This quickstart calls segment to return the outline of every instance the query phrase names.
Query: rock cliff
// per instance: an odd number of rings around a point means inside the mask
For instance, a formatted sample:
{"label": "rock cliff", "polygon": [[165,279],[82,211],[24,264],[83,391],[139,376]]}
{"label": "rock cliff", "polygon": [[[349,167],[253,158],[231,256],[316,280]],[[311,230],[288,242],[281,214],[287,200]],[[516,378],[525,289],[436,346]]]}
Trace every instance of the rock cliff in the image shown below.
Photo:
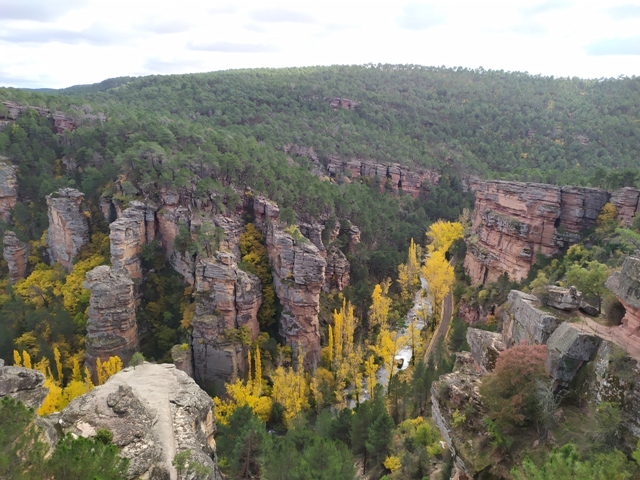
{"label": "rock cliff", "polygon": [[342,291],[345,287],[349,285],[350,277],[350,263],[344,254],[336,247],[330,247],[326,259],[327,262],[325,274],[325,282],[323,285],[323,291],[327,292],[334,291]]}
{"label": "rock cliff", "polygon": [[310,367],[316,366],[320,358],[320,338],[318,314],[319,310],[319,298],[322,287],[325,282],[325,273],[326,261],[315,246],[304,237],[296,238],[282,230],[275,222],[267,228],[266,243],[272,269],[274,288],[283,308],[280,319],[279,331],[287,344],[293,347],[301,346],[305,356],[305,366]]}
{"label": "rock cliff", "polygon": [[10,275],[10,283],[12,284],[21,279],[26,277],[29,249],[29,245],[19,240],[14,232],[7,231],[3,239],[3,258],[7,263]]}
{"label": "rock cliff", "polygon": [[112,356],[119,356],[125,365],[130,361],[132,356],[138,349],[138,337],[135,311],[136,305],[134,290],[134,284],[126,269],[106,266],[99,266],[87,273],[83,287],[91,291],[90,303],[87,324],[86,347],[86,363],[95,374],[95,364],[98,357],[103,362],[107,360]]}
{"label": "rock cliff", "polygon": [[499,333],[495,333],[474,328],[468,328],[466,338],[470,348],[471,354],[477,366],[482,373],[492,372],[495,367],[496,360],[502,351],[507,350]]}
{"label": "rock cliff", "polygon": [[550,336],[547,343],[548,351],[548,357],[546,363],[546,368],[547,372],[554,380],[556,386],[561,387],[569,387],[572,381],[583,363],[588,362],[593,357],[601,342],[600,338],[582,331],[570,324],[565,322],[560,325]]}
{"label": "rock cliff", "polygon": [[640,209],[640,190],[630,187],[626,187],[612,193],[610,201],[615,206],[618,211],[618,219],[626,225],[629,226]]}
{"label": "rock cliff", "polygon": [[504,344],[509,348],[520,343],[525,342],[529,345],[538,344],[545,344],[558,325],[558,320],[553,316],[537,308],[539,302],[536,297],[513,289],[508,296],[506,307],[502,309],[503,321],[503,330],[502,334]]}
{"label": "rock cliff", "polygon": [[196,311],[192,323],[192,347],[195,370],[194,374],[198,383],[219,393],[224,391],[224,383],[233,381],[246,370],[246,349],[225,334],[225,330],[248,327],[251,341],[256,339],[259,333],[257,314],[262,302],[261,281],[254,275],[240,270],[237,265],[235,256],[231,253],[219,251],[213,257],[198,260],[195,277]]}
{"label": "rock cliff", "polygon": [[420,193],[423,188],[428,190],[429,186],[438,184],[439,180],[439,176],[435,171],[423,169],[411,169],[405,166],[395,163],[378,163],[372,160],[364,160],[358,159],[344,160],[336,156],[329,157],[327,167],[330,177],[335,177],[339,175],[345,175],[352,178],[362,177],[379,177],[383,184],[388,181],[394,190],[402,190],[416,198]]}
{"label": "rock cliff", "polygon": [[15,166],[9,163],[7,158],[0,156],[0,219],[9,224],[11,217],[11,211],[16,204],[18,192],[18,184]]}
{"label": "rock cliff", "polygon": [[636,257],[627,257],[624,261],[621,270],[608,278],[605,284],[614,294],[622,304],[626,311],[625,315],[622,320],[622,324],[619,328],[627,335],[640,336],[640,258]]}
{"label": "rock cliff", "polygon": [[88,218],[84,213],[82,206],[84,194],[75,189],[69,188],[64,188],[46,198],[48,208],[49,226],[46,239],[51,263],[59,262],[63,267],[69,271],[74,267],[72,261],[80,248],[89,242],[89,227]]}
{"label": "rock cliff", "polygon": [[212,400],[192,379],[172,365],[159,365],[146,363],[140,366],[127,368],[113,376],[102,386],[97,387],[87,394],[75,399],[59,414],[54,415],[53,419],[63,433],[72,433],[79,436],[92,437],[103,427],[113,432],[113,441],[120,449],[120,455],[130,460],[127,478],[177,479],[177,472],[171,464],[176,454],[188,450],[193,458],[210,470],[209,475],[198,477],[210,480],[222,479],[217,467],[214,438],[215,426]]}
{"label": "rock cliff", "polygon": [[155,238],[155,208],[140,202],[132,201],[131,206],[123,211],[120,217],[109,225],[110,231],[110,242],[111,262],[115,268],[125,268],[128,272],[131,279],[142,279],[142,270],[140,254],[144,245],[152,242]]}
{"label": "rock cliff", "polygon": [[102,113],[92,114],[87,111],[82,111],[78,108],[76,113],[72,116],[67,115],[62,112],[58,111],[52,113],[49,109],[34,106],[22,105],[12,101],[4,101],[3,104],[7,109],[8,113],[4,115],[0,114],[0,131],[9,123],[15,120],[28,109],[33,109],[41,116],[52,118],[56,132],[61,133],[68,130],[75,130],[79,124],[85,121],[91,122],[97,120],[106,121],[106,116]]}
{"label": "rock cliff", "polygon": [[581,231],[593,225],[604,204],[609,201],[609,194],[603,190],[581,187],[561,187],[542,184],[499,181],[489,181],[475,184],[476,200],[472,223],[472,233],[467,239],[468,251],[465,261],[465,267],[474,284],[496,281],[499,276],[506,272],[511,279],[518,281],[526,277],[538,253],[548,256],[556,255],[562,247],[579,240]]}
{"label": "rock cliff", "polygon": [[26,406],[37,410],[42,404],[49,391],[44,385],[45,378],[43,374],[36,370],[13,366],[4,366],[4,361],[0,359],[0,397],[9,396],[24,403]]}

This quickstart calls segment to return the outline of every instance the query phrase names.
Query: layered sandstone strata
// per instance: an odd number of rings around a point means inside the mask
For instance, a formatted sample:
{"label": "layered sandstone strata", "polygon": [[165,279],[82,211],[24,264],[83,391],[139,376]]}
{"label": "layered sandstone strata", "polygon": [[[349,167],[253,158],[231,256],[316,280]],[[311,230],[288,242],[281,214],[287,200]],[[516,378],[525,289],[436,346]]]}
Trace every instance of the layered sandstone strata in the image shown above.
{"label": "layered sandstone strata", "polygon": [[548,351],[548,356],[546,362],[546,369],[548,373],[558,387],[568,387],[571,383],[583,363],[588,362],[594,355],[600,344],[601,339],[594,335],[583,332],[569,323],[565,322],[560,325],[550,336],[547,343]]}
{"label": "layered sandstone strata", "polygon": [[215,311],[219,312],[220,319],[221,335],[225,329],[244,327],[250,328],[252,340],[258,337],[259,331],[257,313],[262,302],[261,283],[257,276],[243,271],[238,268],[235,256],[229,252],[217,251],[213,257],[199,260],[196,269],[196,277],[195,289],[198,298],[196,310],[196,315],[205,315]]}
{"label": "layered sandstone strata", "polygon": [[240,270],[237,265],[235,256],[231,253],[219,251],[212,257],[199,260],[196,267],[195,281],[196,301],[196,311],[192,321],[192,348],[195,371],[194,375],[199,384],[220,394],[224,393],[224,384],[232,382],[246,371],[246,349],[242,346],[239,338],[230,338],[231,333],[242,327],[248,328],[250,342],[255,340],[259,333],[257,314],[262,302],[261,281],[254,275]]}
{"label": "layered sandstone strata", "polygon": [[309,367],[316,366],[320,358],[320,338],[318,314],[320,293],[325,280],[326,261],[316,246],[302,236],[296,238],[280,229],[277,224],[271,224],[267,230],[267,249],[271,264],[275,291],[283,308],[280,319],[280,333],[287,343],[295,349],[300,345],[305,355],[305,365]]}
{"label": "layered sandstone strata", "polygon": [[209,469],[209,474],[201,474],[198,478],[209,480],[218,480],[222,478],[218,470],[214,437],[215,430],[214,405],[209,395],[199,388],[192,379],[172,365],[145,363],[139,366],[127,368],[111,377],[104,385],[95,388],[87,394],[75,399],[60,413],[49,418],[63,434],[70,433],[77,436],[94,437],[100,429],[108,429],[113,435],[113,442],[120,450],[120,456],[129,459],[127,479],[141,478],[164,479],[179,478],[173,462],[176,454],[189,450],[191,458]]}
{"label": "layered sandstone strata", "polygon": [[414,198],[418,196],[421,190],[432,185],[437,185],[439,181],[439,175],[435,171],[423,169],[411,169],[405,166],[395,163],[379,163],[372,160],[363,160],[357,159],[343,160],[336,156],[332,156],[329,160],[327,167],[330,176],[334,177],[338,175],[346,175],[352,178],[363,177],[377,177],[381,179],[382,183],[388,182],[394,190],[400,190],[413,196]]}
{"label": "layered sandstone strata", "polygon": [[18,192],[18,184],[15,166],[9,163],[7,158],[0,156],[0,219],[7,223],[10,222],[11,215],[11,211],[16,204]]}
{"label": "layered sandstone strata", "polygon": [[476,364],[482,373],[486,373],[494,370],[496,362],[498,357],[506,348],[499,333],[490,332],[473,328],[468,328],[466,338],[470,348],[471,354]]}
{"label": "layered sandstone strata", "polygon": [[134,292],[134,284],[126,269],[106,266],[99,266],[87,273],[83,287],[89,289],[91,293],[87,324],[86,347],[86,364],[93,369],[98,358],[103,362],[114,356],[118,356],[126,366],[138,349],[138,338],[135,309],[136,303]]}
{"label": "layered sandstone strata", "polygon": [[618,219],[627,226],[631,225],[640,208],[640,190],[630,187],[626,187],[612,193],[610,201],[616,208],[618,212]]}
{"label": "layered sandstone strata", "polygon": [[499,181],[490,181],[474,184],[476,191],[476,204],[473,217],[471,235],[467,238],[468,250],[465,260],[465,268],[474,284],[496,281],[501,274],[507,273],[511,279],[518,281],[526,277],[538,253],[548,257],[559,253],[560,249],[580,239],[580,232],[594,224],[602,208],[609,201],[609,194],[603,190],[581,187],[561,187],[542,184]]}
{"label": "layered sandstone strata", "polygon": [[69,271],[73,268],[73,259],[81,248],[89,242],[89,228],[88,215],[86,215],[82,206],[85,194],[73,188],[64,188],[46,198],[48,208],[49,226],[47,236],[48,251],[51,263],[59,262],[63,267]]}
{"label": "layered sandstone strata", "polygon": [[626,310],[626,314],[622,320],[622,325],[618,328],[628,335],[640,337],[640,257],[627,257],[624,261],[621,270],[608,278],[605,284],[614,294],[622,304]]}
{"label": "layered sandstone strata", "polygon": [[142,279],[141,253],[143,246],[152,242],[155,238],[156,223],[155,218],[155,208],[133,200],[127,209],[123,211],[120,217],[109,225],[110,231],[110,243],[111,261],[114,267],[127,269],[131,279]]}
{"label": "layered sandstone strata", "polygon": [[349,285],[350,277],[350,264],[344,253],[334,246],[329,249],[326,258],[325,282],[323,286],[323,291],[327,292],[334,291],[342,291],[345,287]]}
{"label": "layered sandstone strata", "polygon": [[20,241],[17,237],[15,233],[11,231],[7,231],[3,239],[3,258],[7,263],[10,275],[10,281],[12,285],[19,280],[26,277],[29,249],[28,244]]}

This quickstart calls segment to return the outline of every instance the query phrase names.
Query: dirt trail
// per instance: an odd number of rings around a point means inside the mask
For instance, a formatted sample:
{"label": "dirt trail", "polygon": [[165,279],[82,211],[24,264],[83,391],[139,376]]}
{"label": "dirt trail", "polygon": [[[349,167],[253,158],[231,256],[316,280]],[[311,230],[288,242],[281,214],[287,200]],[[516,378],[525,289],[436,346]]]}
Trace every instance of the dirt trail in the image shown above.
{"label": "dirt trail", "polygon": [[573,325],[580,330],[584,332],[590,332],[602,338],[613,342],[624,350],[633,358],[640,361],[640,338],[634,335],[631,335],[624,325],[618,326],[605,326],[598,323],[585,315],[579,314],[581,321]]}

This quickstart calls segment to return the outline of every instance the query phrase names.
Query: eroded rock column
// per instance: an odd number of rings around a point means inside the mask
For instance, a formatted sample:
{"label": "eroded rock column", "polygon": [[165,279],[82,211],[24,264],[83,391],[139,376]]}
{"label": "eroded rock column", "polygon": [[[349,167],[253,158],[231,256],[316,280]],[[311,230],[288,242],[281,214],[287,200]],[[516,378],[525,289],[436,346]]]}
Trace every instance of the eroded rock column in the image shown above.
{"label": "eroded rock column", "polygon": [[26,277],[27,263],[28,265],[29,245],[20,241],[14,232],[7,231],[3,239],[3,257],[7,263],[10,274],[10,283],[13,284],[19,280]]}
{"label": "eroded rock column", "polygon": [[90,303],[88,315],[86,343],[86,364],[95,372],[95,364],[98,357],[103,362],[114,356],[119,356],[126,366],[134,353],[138,351],[138,337],[135,311],[136,305],[134,290],[134,284],[125,268],[99,266],[87,273],[83,287],[91,291]]}
{"label": "eroded rock column", "polygon": [[46,197],[48,208],[49,226],[47,236],[48,250],[51,264],[58,262],[69,272],[73,267],[73,259],[81,248],[89,242],[89,222],[82,205],[85,194],[73,188],[64,188]]}
{"label": "eroded rock column", "polygon": [[18,183],[16,173],[16,167],[10,164],[6,157],[0,156],[0,218],[5,222],[10,222],[11,211],[17,202],[18,188]]}

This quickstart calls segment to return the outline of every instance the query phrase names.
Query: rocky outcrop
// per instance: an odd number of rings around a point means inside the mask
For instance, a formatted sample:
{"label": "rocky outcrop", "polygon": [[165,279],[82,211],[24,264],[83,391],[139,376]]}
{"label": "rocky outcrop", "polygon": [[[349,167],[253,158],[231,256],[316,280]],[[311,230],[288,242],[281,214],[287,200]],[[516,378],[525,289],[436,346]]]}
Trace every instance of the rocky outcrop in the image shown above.
{"label": "rocky outcrop", "polygon": [[545,344],[558,325],[557,318],[537,308],[538,300],[535,296],[524,293],[513,289],[508,296],[506,307],[502,309],[503,323],[502,339],[507,348],[520,344],[525,341],[527,345],[539,344]]}
{"label": "rocky outcrop", "polygon": [[176,345],[172,347],[171,354],[174,366],[178,369],[186,373],[189,377],[194,378],[193,361],[193,357],[191,347],[189,344],[182,344],[180,345]]}
{"label": "rocky outcrop", "polygon": [[483,374],[494,370],[497,358],[506,348],[499,333],[490,332],[473,328],[468,328],[466,338],[470,348],[471,354],[477,366]]}
{"label": "rocky outcrop", "polygon": [[130,361],[133,354],[138,351],[138,337],[135,311],[136,305],[134,290],[134,284],[126,269],[106,266],[99,266],[87,273],[83,287],[91,291],[90,304],[88,313],[86,343],[86,363],[95,375],[95,364],[98,357],[103,362],[114,356],[119,356],[125,365]]}
{"label": "rocky outcrop", "polygon": [[357,249],[357,245],[361,242],[361,233],[358,227],[354,225],[351,225],[348,232],[348,244],[347,248],[350,253],[355,253]]}
{"label": "rocky outcrop", "polygon": [[506,272],[512,280],[519,281],[526,277],[538,253],[548,257],[559,253],[560,249],[580,239],[580,232],[593,225],[602,208],[610,199],[607,191],[583,187],[561,187],[542,184],[499,181],[475,183],[476,201],[472,223],[471,234],[467,237],[468,250],[465,260],[465,268],[473,283],[494,282],[501,275]]}
{"label": "rocky outcrop", "polygon": [[355,110],[359,103],[352,100],[343,98],[333,97],[325,97],[324,100],[329,103],[330,107],[335,110],[339,108],[346,109]]}
{"label": "rocky outcrop", "polygon": [[549,306],[559,310],[570,311],[574,311],[579,309],[582,302],[582,294],[573,286],[569,288],[565,288],[554,286],[547,287],[547,292],[545,302]]}
{"label": "rocky outcrop", "polygon": [[325,282],[323,286],[323,291],[327,292],[334,291],[342,291],[345,287],[349,285],[350,277],[350,264],[344,253],[334,246],[332,246],[327,253],[326,259],[327,263],[325,273]]}
{"label": "rocky outcrop", "polygon": [[7,231],[3,239],[3,258],[7,263],[10,275],[10,283],[13,284],[19,280],[26,277],[29,249],[29,245],[19,240],[14,232]]}
{"label": "rocky outcrop", "polygon": [[279,208],[276,204],[261,196],[253,198],[253,212],[255,219],[255,225],[261,232],[266,233],[266,229],[267,225],[277,221],[279,217]]}
{"label": "rocky outcrop", "polygon": [[490,315],[495,315],[496,309],[495,305],[486,308],[481,305],[475,307],[466,302],[463,298],[461,300],[458,307],[457,316],[464,322],[470,325],[473,325],[477,323],[486,323]]}
{"label": "rocky outcrop", "polygon": [[15,166],[10,164],[6,157],[0,156],[0,219],[7,223],[9,223],[11,219],[11,211],[16,204],[18,192],[18,184]]}
{"label": "rocky outcrop", "polygon": [[316,366],[320,358],[320,338],[318,314],[320,293],[325,280],[326,261],[315,245],[301,235],[296,238],[280,229],[278,223],[273,223],[267,229],[266,243],[271,265],[275,291],[283,308],[280,319],[280,333],[288,345],[294,347],[301,346],[305,356],[305,366],[310,367]]}
{"label": "rocky outcrop", "polygon": [[605,283],[606,287],[613,292],[624,307],[626,311],[625,315],[622,320],[622,325],[618,328],[624,331],[626,335],[640,336],[640,258],[636,257],[627,257],[624,261],[621,270],[609,277]]}
{"label": "rocky outcrop", "polygon": [[109,225],[110,231],[110,242],[111,262],[115,268],[123,268],[127,270],[131,279],[142,279],[141,253],[143,246],[152,242],[155,238],[156,223],[155,218],[155,208],[133,200],[129,207],[123,211],[120,217]]}
{"label": "rocky outcrop", "polygon": [[638,361],[628,356],[612,342],[603,339],[592,363],[593,368],[586,391],[589,401],[596,405],[606,402],[610,402],[619,405],[622,414],[619,435],[624,450],[628,455],[637,448],[637,441],[640,436],[640,368]]}
{"label": "rocky outcrop", "polygon": [[[477,476],[482,472],[491,468],[490,460],[481,458],[476,452],[481,451],[482,434],[487,430],[481,420],[486,410],[482,404],[479,389],[482,377],[464,365],[474,364],[469,353],[457,354],[466,358],[456,360],[456,365],[462,365],[462,369],[442,376],[431,385],[432,418],[450,449],[455,466],[461,479],[482,478]],[[454,426],[454,413],[464,412],[468,409],[474,411],[474,415],[466,418],[462,425]]]}
{"label": "rocky outcrop", "polygon": [[82,205],[85,194],[73,188],[64,188],[46,197],[48,208],[49,226],[46,239],[48,246],[49,257],[52,264],[58,262],[70,272],[73,267],[72,261],[82,246],[86,245],[89,241],[89,228],[88,217],[84,212]]}
{"label": "rocky outcrop", "polygon": [[428,190],[430,186],[439,184],[439,176],[435,171],[424,169],[411,169],[405,166],[395,163],[379,163],[372,160],[366,160],[356,159],[344,160],[337,156],[333,156],[329,158],[327,167],[330,177],[343,176],[352,178],[356,178],[361,176],[370,178],[377,177],[382,181],[383,186],[385,182],[389,183],[393,190],[400,190],[416,198],[420,193],[423,188]]}
{"label": "rocky outcrop", "polygon": [[546,364],[547,373],[554,379],[554,382],[557,387],[569,387],[572,381],[583,363],[588,362],[596,352],[601,341],[599,337],[583,332],[572,325],[565,322],[560,325],[550,336],[547,343],[548,353]]}
{"label": "rocky outcrop", "polygon": [[103,121],[107,119],[103,113],[99,113],[95,115],[87,112],[81,112],[79,108],[78,111],[73,117],[58,111],[52,113],[49,109],[34,106],[22,105],[12,101],[2,102],[8,111],[7,115],[0,113],[0,127],[9,123],[15,120],[28,109],[34,109],[40,116],[47,117],[51,117],[53,121],[56,133],[75,130],[82,121],[87,121],[91,122],[97,120]]}
{"label": "rocky outcrop", "polygon": [[246,350],[236,339],[232,338],[225,331],[242,327],[247,327],[251,341],[255,340],[259,333],[257,314],[262,302],[261,283],[257,277],[239,269],[234,254],[218,251],[213,257],[199,260],[197,265],[195,279],[196,301],[196,311],[192,323],[192,348],[195,371],[194,375],[199,384],[220,394],[224,393],[224,384],[233,381],[246,371]]}
{"label": "rocky outcrop", "polygon": [[54,417],[58,427],[63,432],[85,437],[94,437],[99,429],[109,429],[113,435],[113,441],[120,449],[120,455],[130,460],[127,479],[142,478],[167,479],[178,478],[172,462],[177,453],[189,450],[192,458],[211,470],[208,475],[199,477],[211,480],[218,480],[222,477],[218,471],[214,440],[215,426],[212,400],[192,379],[172,365],[146,363],[140,366],[127,368],[113,376],[102,386],[97,387],[87,394],[75,399],[59,414]]}
{"label": "rocky outcrop", "polygon": [[167,259],[173,268],[182,275],[184,279],[193,285],[194,281],[195,261],[193,257],[175,249],[174,242],[180,231],[181,226],[185,228],[191,235],[191,220],[192,216],[189,209],[181,205],[179,196],[173,194],[167,193],[163,195],[163,204],[157,213],[157,234]]}
{"label": "rocky outcrop", "polygon": [[610,201],[616,208],[618,212],[618,220],[622,222],[627,226],[631,225],[634,218],[640,209],[640,190],[630,187],[626,187],[612,193]]}
{"label": "rocky outcrop", "polygon": [[261,283],[257,276],[243,271],[238,268],[235,256],[227,252],[217,251],[213,257],[199,260],[197,265],[195,289],[198,299],[196,305],[196,315],[206,315],[215,311],[219,312],[221,335],[225,329],[248,327],[253,341],[258,336],[259,332],[257,313],[262,302]]}
{"label": "rocky outcrop", "polygon": [[45,377],[40,371],[14,366],[4,366],[4,361],[0,359],[0,398],[8,396],[20,401],[28,407],[37,410],[42,404],[49,391],[44,385]]}

